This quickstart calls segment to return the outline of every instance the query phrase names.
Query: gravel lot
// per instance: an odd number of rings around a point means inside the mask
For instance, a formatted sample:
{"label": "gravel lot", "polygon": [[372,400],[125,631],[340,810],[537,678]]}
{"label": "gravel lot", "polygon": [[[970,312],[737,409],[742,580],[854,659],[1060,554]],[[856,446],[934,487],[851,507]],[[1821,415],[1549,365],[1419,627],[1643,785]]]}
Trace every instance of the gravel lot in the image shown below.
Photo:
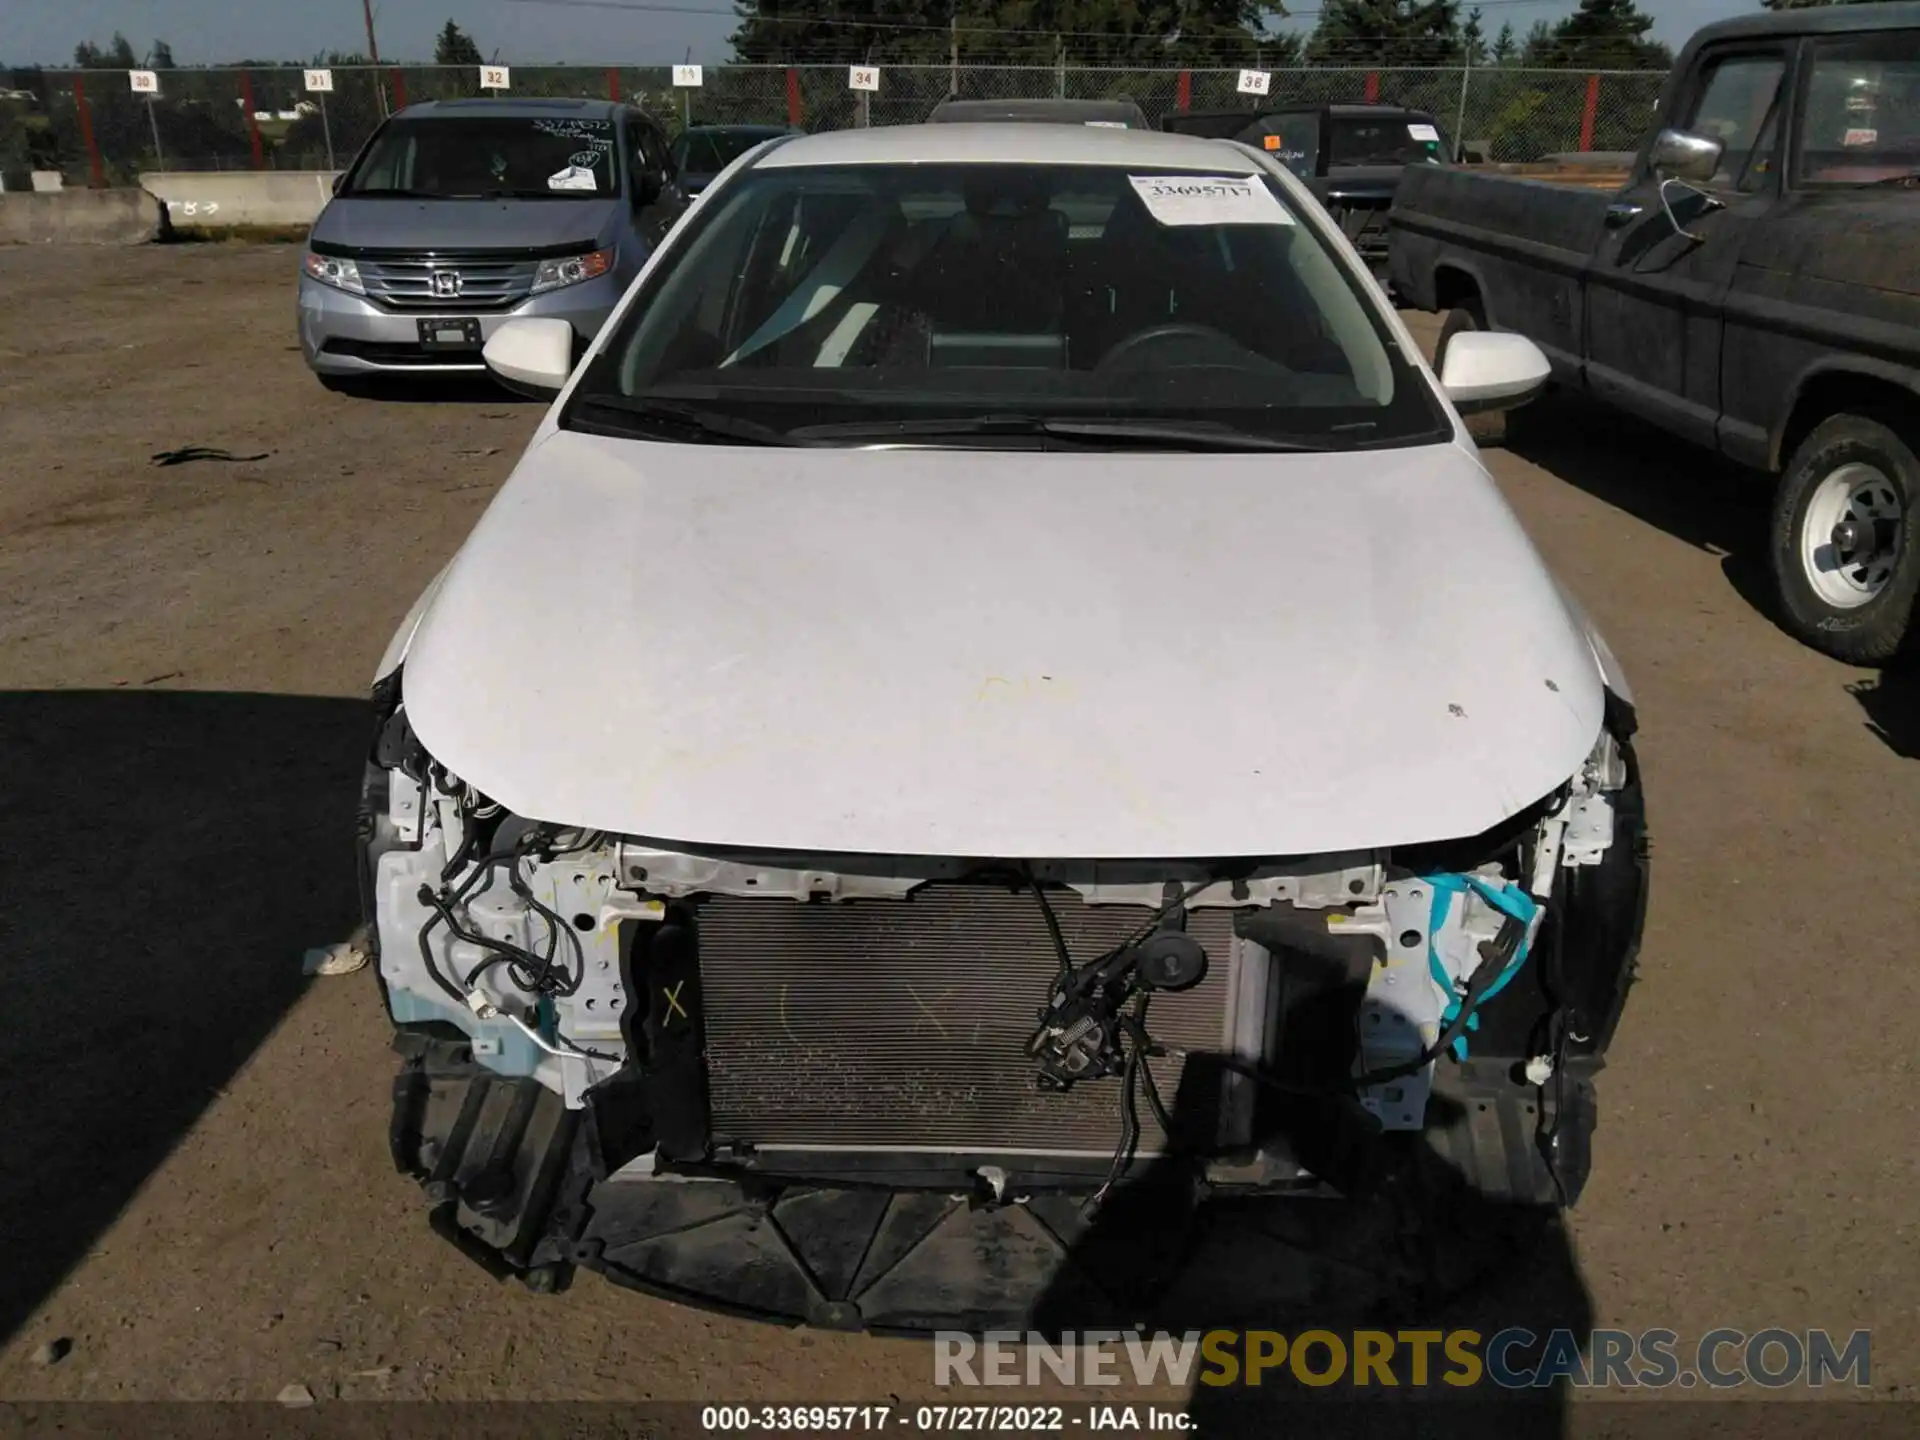
{"label": "gravel lot", "polygon": [[[427,1231],[420,1197],[387,1158],[388,1032],[370,976],[303,982],[302,949],[344,937],[356,920],[348,838],[369,674],[392,628],[507,474],[540,411],[493,393],[376,402],[326,394],[302,367],[293,340],[293,252],[285,248],[0,250],[0,736],[0,952],[9,981],[0,1062],[0,1229],[10,1254],[0,1296],[0,1397],[269,1399],[295,1381],[324,1397],[907,1400],[931,1392],[929,1353],[916,1345],[737,1323],[620,1292],[588,1275],[558,1301],[496,1284]],[[1912,688],[1829,662],[1784,637],[1759,609],[1764,510],[1749,486],[1675,443],[1559,402],[1488,462],[1551,561],[1604,628],[1638,688],[1656,873],[1643,970],[1602,1085],[1595,1177],[1560,1249],[1492,1282],[1459,1312],[1502,1325],[1520,1308],[1584,1326],[1873,1329],[1873,1392],[1920,1400],[1920,1246],[1915,1245],[1916,1022],[1920,985],[1908,928],[1920,911],[1920,705]],[[155,467],[148,456],[192,443],[265,459]],[[33,1356],[57,1337],[73,1347],[56,1365]]]}

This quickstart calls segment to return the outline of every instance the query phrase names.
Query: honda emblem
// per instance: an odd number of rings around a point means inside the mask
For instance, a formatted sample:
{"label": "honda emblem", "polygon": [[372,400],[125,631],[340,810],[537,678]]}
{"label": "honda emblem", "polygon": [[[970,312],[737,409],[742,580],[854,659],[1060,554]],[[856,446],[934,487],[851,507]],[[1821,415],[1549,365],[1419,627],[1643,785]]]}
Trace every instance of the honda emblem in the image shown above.
{"label": "honda emblem", "polygon": [[436,271],[431,274],[432,295],[437,298],[450,299],[460,296],[462,285],[461,277],[456,271]]}

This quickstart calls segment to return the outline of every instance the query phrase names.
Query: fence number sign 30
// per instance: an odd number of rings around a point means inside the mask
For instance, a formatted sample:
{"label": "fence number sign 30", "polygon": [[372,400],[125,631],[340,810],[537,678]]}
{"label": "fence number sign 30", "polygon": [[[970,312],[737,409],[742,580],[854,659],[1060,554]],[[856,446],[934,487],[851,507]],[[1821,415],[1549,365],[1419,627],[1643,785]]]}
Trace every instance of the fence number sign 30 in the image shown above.
{"label": "fence number sign 30", "polygon": [[702,69],[700,65],[683,64],[672,66],[672,83],[675,87],[690,88],[698,88],[703,86]]}
{"label": "fence number sign 30", "polygon": [[857,91],[877,91],[879,87],[879,69],[874,67],[851,67],[849,73],[848,88]]}
{"label": "fence number sign 30", "polygon": [[154,95],[159,93],[159,85],[157,72],[149,70],[129,70],[130,89],[135,93]]}
{"label": "fence number sign 30", "polygon": [[510,89],[510,72],[508,67],[500,66],[481,66],[480,71],[480,87],[502,90]]}
{"label": "fence number sign 30", "polygon": [[1237,89],[1240,94],[1269,95],[1271,78],[1269,72],[1242,69],[1239,73]]}
{"label": "fence number sign 30", "polygon": [[307,92],[322,93],[331,93],[334,88],[332,73],[330,69],[304,70],[304,88]]}

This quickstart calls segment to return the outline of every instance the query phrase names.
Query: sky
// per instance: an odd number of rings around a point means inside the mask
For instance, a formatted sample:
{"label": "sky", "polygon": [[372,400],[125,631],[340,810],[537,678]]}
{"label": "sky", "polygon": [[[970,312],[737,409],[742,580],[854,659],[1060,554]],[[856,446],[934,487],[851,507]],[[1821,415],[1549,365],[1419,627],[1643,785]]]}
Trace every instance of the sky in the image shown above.
{"label": "sky", "polygon": [[[75,44],[88,38],[104,45],[116,29],[127,36],[139,54],[156,38],[168,41],[178,64],[212,64],[245,57],[299,59],[331,50],[365,51],[361,0],[0,0],[0,63],[69,63]],[[714,64],[727,58],[726,37],[735,26],[730,0],[658,0],[715,14],[647,13],[557,6],[517,0],[376,0],[376,32],[383,60],[430,60],[434,35],[450,17],[476,38],[484,54],[503,63],[664,64],[687,60]],[[1756,9],[1759,0],[1642,0],[1642,8],[1657,17],[1653,36],[1675,45],[1703,23]],[[1507,19],[1523,34],[1536,19],[1554,20],[1572,11],[1574,0],[1480,0],[1489,34]],[[1296,15],[1319,1],[1297,0]]]}

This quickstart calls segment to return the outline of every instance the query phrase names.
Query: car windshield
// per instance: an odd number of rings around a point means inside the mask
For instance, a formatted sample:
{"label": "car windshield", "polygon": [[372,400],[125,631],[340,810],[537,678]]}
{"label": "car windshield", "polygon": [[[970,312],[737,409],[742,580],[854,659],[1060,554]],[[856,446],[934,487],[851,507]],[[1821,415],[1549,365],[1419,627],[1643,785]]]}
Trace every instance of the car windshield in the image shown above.
{"label": "car windshield", "polygon": [[1809,185],[1848,185],[1880,182],[1920,174],[1920,30],[1900,30],[1872,36],[1815,42],[1801,110],[1795,169],[1797,183]]}
{"label": "car windshield", "polygon": [[696,129],[685,132],[675,144],[676,167],[683,173],[705,175],[716,174],[741,155],[756,146],[783,133],[775,128],[752,130],[712,130]]}
{"label": "car windshield", "polygon": [[460,199],[506,197],[563,200],[611,196],[619,191],[612,120],[568,117],[469,117],[400,118],[384,127],[352,172],[341,193],[361,197],[397,196]]}
{"label": "car windshield", "polygon": [[622,411],[643,431],[670,405],[776,437],[982,430],[1147,422],[1213,435],[1222,446],[1344,448],[1427,440],[1445,432],[1445,416],[1407,361],[1383,316],[1276,187],[1260,176],[1037,164],[878,164],[841,167],[768,166],[743,173],[678,238],[578,385],[564,423],[618,428]]}
{"label": "car windshield", "polygon": [[1328,140],[1330,166],[1394,166],[1425,163],[1443,163],[1443,144],[1436,124],[1417,115],[1388,118],[1356,118],[1331,116]]}

